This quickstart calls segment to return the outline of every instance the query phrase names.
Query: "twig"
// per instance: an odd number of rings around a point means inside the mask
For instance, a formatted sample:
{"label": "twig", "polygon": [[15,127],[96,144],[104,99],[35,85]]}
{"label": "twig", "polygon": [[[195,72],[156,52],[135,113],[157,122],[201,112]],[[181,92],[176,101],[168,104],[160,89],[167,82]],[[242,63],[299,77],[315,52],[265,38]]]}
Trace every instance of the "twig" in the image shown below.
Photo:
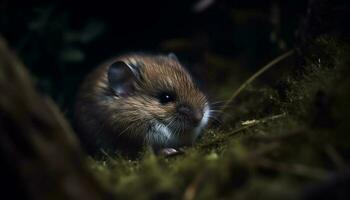
{"label": "twig", "polygon": [[244,125],[236,129],[231,132],[228,133],[221,137],[217,138],[213,140],[209,143],[203,145],[204,148],[210,146],[214,144],[224,142],[222,141],[227,141],[227,137],[230,137],[245,130],[258,125],[261,124],[266,123],[272,120],[278,119],[286,116],[286,113],[282,113],[282,114],[275,115],[258,120],[254,120],[254,123],[249,123],[248,125]]}
{"label": "twig", "polygon": [[250,126],[259,124],[263,123],[267,123],[265,122],[270,121],[276,119],[281,118],[287,115],[285,114],[287,113],[282,113],[280,114],[271,116],[263,118],[264,119],[255,120],[257,119],[252,120],[248,120],[241,123],[242,126]]}
{"label": "twig", "polygon": [[204,172],[199,172],[201,173],[198,173],[194,179],[188,186],[185,191],[183,196],[183,200],[192,200],[194,199],[198,189],[200,182],[203,180],[204,176]]}
{"label": "twig", "polygon": [[229,106],[242,91],[252,82],[263,73],[269,69],[273,66],[286,58],[290,56],[294,53],[294,50],[291,50],[281,55],[274,59],[270,62],[264,66],[259,70],[255,73],[242,84],[232,95],[226,102],[222,108],[220,112],[221,114],[225,112],[225,111]]}
{"label": "twig", "polygon": [[340,171],[341,171],[347,168],[344,160],[339,154],[336,150],[332,145],[328,144],[325,148],[325,152],[330,158],[338,169]]}

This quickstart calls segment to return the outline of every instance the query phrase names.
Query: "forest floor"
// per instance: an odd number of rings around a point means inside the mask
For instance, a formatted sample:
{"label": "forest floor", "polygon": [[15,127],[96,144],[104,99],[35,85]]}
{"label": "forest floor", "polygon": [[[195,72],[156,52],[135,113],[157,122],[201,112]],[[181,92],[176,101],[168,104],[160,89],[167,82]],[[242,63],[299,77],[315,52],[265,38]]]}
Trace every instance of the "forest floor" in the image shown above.
{"label": "forest floor", "polygon": [[[295,55],[287,59],[295,62],[281,62],[275,67],[287,69],[282,73],[275,73],[275,81],[270,85],[259,84],[258,80],[247,87],[224,112],[222,117],[217,119],[221,123],[213,123],[194,146],[186,149],[183,154],[170,157],[159,157],[146,149],[138,160],[129,160],[123,157],[105,154],[102,160],[89,159],[90,167],[98,179],[118,197],[125,199],[331,199],[332,197],[345,198],[348,193],[350,176],[349,166],[350,152],[350,138],[347,131],[350,111],[350,70],[348,66],[348,46],[332,37],[320,36],[306,49],[296,51]],[[220,91],[218,95],[221,99],[227,99],[234,91],[232,83],[224,83],[215,91]],[[302,60],[301,64],[296,64],[295,60]],[[273,73],[273,68],[265,73]],[[217,65],[221,64],[213,61]]]}

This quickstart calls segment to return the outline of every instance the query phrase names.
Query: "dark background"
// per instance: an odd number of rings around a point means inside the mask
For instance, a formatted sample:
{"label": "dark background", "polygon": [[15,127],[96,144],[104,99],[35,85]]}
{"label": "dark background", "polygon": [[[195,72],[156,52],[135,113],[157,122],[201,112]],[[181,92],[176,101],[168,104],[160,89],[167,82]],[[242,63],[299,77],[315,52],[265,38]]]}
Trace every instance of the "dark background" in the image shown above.
{"label": "dark background", "polygon": [[[200,81],[201,85],[208,89],[212,96],[218,96],[209,89],[221,84],[231,84],[233,89],[254,71],[273,58],[294,47],[298,36],[298,29],[307,13],[308,1],[301,0],[285,1],[272,0],[268,1],[251,0],[239,1],[214,1],[207,7],[199,9],[197,4],[202,1],[97,1],[54,1],[46,2],[1,0],[0,5],[0,31],[33,74],[38,87],[43,93],[48,94],[59,104],[63,111],[69,114],[79,84],[86,74],[104,60],[122,53],[131,52],[165,53],[174,52],[186,65]],[[270,82],[268,75],[262,81]]]}

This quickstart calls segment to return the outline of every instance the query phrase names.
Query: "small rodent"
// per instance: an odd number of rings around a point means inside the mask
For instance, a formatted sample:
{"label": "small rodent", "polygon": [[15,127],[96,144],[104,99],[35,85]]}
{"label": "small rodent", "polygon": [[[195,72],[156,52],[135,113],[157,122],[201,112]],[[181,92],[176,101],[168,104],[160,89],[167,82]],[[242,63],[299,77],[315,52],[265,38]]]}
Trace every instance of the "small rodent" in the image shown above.
{"label": "small rodent", "polygon": [[183,146],[191,145],[200,134],[209,121],[210,109],[207,98],[196,85],[190,75],[180,63],[174,54],[164,55],[130,54],[115,58],[105,63],[87,76],[80,89],[75,106],[75,122],[80,136],[90,152],[95,152],[101,150],[120,150],[127,153],[139,151],[143,145],[149,145],[157,152],[164,150],[170,153]]}

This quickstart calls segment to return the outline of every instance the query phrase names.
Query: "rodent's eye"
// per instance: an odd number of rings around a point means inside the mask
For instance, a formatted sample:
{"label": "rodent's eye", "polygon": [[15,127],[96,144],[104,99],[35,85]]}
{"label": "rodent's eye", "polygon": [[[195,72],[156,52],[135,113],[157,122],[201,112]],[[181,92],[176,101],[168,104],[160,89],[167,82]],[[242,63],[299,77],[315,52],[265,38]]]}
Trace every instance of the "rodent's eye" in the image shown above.
{"label": "rodent's eye", "polygon": [[158,96],[159,102],[162,104],[166,104],[172,102],[174,102],[176,99],[176,95],[174,93],[168,92],[161,92]]}

